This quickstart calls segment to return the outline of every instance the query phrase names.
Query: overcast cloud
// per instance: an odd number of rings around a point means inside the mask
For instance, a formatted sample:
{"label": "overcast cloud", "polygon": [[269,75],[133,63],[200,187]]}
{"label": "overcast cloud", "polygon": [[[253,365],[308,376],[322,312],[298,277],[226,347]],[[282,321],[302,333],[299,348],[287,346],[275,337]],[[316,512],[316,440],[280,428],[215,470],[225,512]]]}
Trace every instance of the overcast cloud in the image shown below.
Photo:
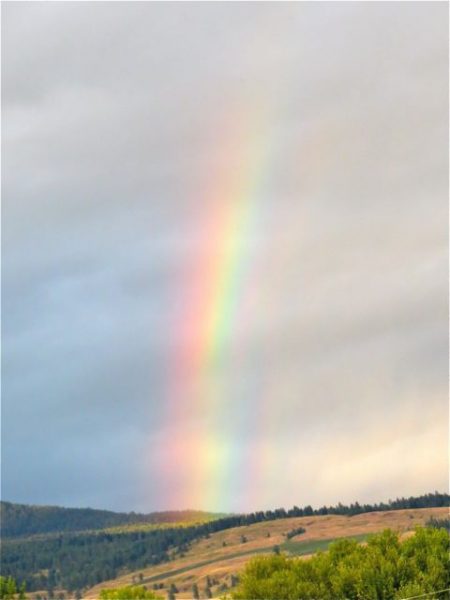
{"label": "overcast cloud", "polygon": [[[241,510],[344,501],[372,501],[448,488],[446,455],[448,434],[448,5],[444,3],[241,3],[5,2],[2,6],[3,196],[2,237],[2,496],[12,501],[135,510],[194,508]],[[227,195],[227,181],[255,169],[251,191],[252,225],[240,232],[242,273],[232,320],[227,331],[226,354],[203,405],[176,370],[184,345],[197,335],[189,309],[203,283],[199,265],[215,251],[214,239],[206,225],[237,199]],[[195,476],[187,447],[209,434],[225,454]]]}

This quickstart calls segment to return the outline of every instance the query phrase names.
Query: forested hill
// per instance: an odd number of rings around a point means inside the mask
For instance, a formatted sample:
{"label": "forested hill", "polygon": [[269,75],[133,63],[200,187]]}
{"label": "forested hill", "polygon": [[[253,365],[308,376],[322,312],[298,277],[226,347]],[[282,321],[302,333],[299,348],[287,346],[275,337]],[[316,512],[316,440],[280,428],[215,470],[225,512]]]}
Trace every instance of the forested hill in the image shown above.
{"label": "forested hill", "polygon": [[[110,579],[114,579],[121,573],[131,572],[166,563],[188,551],[192,543],[222,531],[263,522],[274,522],[280,519],[318,515],[346,515],[351,516],[369,512],[449,506],[449,494],[435,493],[417,497],[401,498],[378,504],[358,504],[327,506],[315,508],[308,505],[302,508],[295,506],[288,510],[282,508],[245,514],[221,516],[192,511],[153,513],[147,515],[127,514],[88,509],[65,509],[54,507],[36,507],[5,503],[1,504],[3,533],[2,546],[2,576],[12,577],[21,584],[25,583],[27,591],[48,590],[50,598],[55,588],[68,590],[72,597],[77,596],[76,592]],[[159,523],[170,518],[172,525],[148,528],[147,523]],[[188,524],[188,518],[196,519],[197,523]],[[133,527],[121,527],[135,524]]]}
{"label": "forested hill", "polygon": [[170,523],[177,524],[182,523],[191,524],[208,521],[217,518],[223,517],[225,515],[192,510],[155,512],[147,514],[132,513],[119,513],[111,511],[86,508],[65,508],[53,506],[39,506],[19,504],[4,501],[0,503],[0,513],[1,533],[2,537],[13,537],[56,532],[71,532],[102,529],[126,525],[139,524],[157,524]]}
{"label": "forested hill", "polygon": [[39,506],[19,504],[4,501],[0,502],[0,520],[2,537],[17,537],[38,534],[88,531],[137,524],[157,524],[172,523],[175,527],[181,524],[196,524],[215,521],[208,526],[210,532],[245,524],[287,517],[332,514],[352,515],[367,512],[414,508],[450,506],[450,494],[436,492],[416,497],[402,498],[372,505],[355,503],[348,506],[342,504],[314,509],[310,506],[299,508],[295,506],[287,511],[283,508],[270,511],[251,513],[247,515],[228,515],[191,510],[155,512],[146,514],[116,512],[86,508],[66,508],[51,506]]}

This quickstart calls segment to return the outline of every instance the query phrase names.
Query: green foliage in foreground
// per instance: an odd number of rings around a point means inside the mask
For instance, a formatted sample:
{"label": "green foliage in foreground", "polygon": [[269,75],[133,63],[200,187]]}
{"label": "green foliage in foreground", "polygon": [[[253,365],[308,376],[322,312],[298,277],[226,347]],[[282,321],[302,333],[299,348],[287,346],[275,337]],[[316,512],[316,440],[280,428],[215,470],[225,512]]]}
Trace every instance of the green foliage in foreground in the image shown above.
{"label": "green foliage in foreground", "polygon": [[25,598],[25,586],[23,585],[19,587],[16,582],[12,577],[6,577],[0,576],[0,599],[5,600],[13,600],[17,598],[20,600]]}
{"label": "green foliage in foreground", "polygon": [[240,585],[232,595],[233,600],[299,600],[335,600],[339,599],[358,600],[398,600],[435,592],[426,598],[448,598],[448,591],[442,594],[436,592],[449,589],[450,582],[449,536],[444,529],[417,528],[415,534],[401,543],[398,535],[390,530],[369,537],[367,545],[359,545],[356,540],[342,539],[331,544],[327,553],[319,552],[310,559],[289,558],[285,555],[274,555],[254,558],[246,566],[240,578]]}
{"label": "green foliage in foreground", "polygon": [[105,589],[100,592],[99,600],[156,600],[162,598],[154,594],[154,592],[148,590],[143,586],[127,586],[125,587],[110,589]]}

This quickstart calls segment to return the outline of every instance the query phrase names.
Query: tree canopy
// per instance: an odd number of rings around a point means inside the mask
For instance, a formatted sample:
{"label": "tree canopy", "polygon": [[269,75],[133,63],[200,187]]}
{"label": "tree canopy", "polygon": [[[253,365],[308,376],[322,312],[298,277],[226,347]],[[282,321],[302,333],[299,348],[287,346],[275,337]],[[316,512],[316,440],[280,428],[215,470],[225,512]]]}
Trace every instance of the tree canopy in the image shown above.
{"label": "tree canopy", "polygon": [[448,598],[450,581],[449,536],[445,529],[417,528],[415,533],[402,542],[397,534],[390,530],[371,536],[366,545],[358,544],[356,540],[342,539],[330,545],[328,553],[320,552],[309,559],[289,558],[285,555],[274,555],[254,558],[246,566],[241,576],[239,586],[232,595],[233,600],[277,600],[281,598],[288,600],[317,600],[334,600],[341,598],[352,600],[398,600],[430,593],[429,598]]}

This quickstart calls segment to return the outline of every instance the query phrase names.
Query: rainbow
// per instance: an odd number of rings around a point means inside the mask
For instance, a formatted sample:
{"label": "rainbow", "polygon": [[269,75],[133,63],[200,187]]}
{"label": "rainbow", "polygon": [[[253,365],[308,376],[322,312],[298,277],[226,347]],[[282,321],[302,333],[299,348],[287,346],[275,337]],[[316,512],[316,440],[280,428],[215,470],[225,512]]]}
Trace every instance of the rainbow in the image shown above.
{"label": "rainbow", "polygon": [[[293,60],[277,73],[278,82],[272,86],[270,99],[266,90],[251,94],[244,103],[247,109],[243,112],[229,106],[232,123],[226,123],[215,137],[214,162],[206,169],[204,188],[194,196],[202,198],[201,214],[196,215],[195,251],[183,259],[181,281],[179,285],[181,310],[173,320],[173,352],[169,361],[171,383],[167,391],[165,411],[161,433],[152,443],[153,460],[151,469],[160,473],[158,484],[163,508],[191,508],[209,510],[241,510],[245,507],[273,507],[280,496],[283,462],[275,443],[277,423],[281,421],[280,406],[297,406],[288,383],[277,379],[276,371],[258,364],[259,372],[255,373],[254,365],[240,378],[233,372],[248,360],[257,337],[249,329],[258,320],[257,327],[270,322],[277,302],[264,302],[265,296],[276,295],[280,273],[299,272],[294,263],[298,246],[297,230],[289,239],[275,228],[269,231],[273,204],[277,199],[268,197],[283,142],[277,117],[289,105],[290,81],[296,80],[288,70],[296,67]],[[298,189],[302,196],[312,194],[328,158],[332,156],[337,127],[310,125],[306,122],[300,134],[296,130],[294,151],[299,162]],[[262,240],[267,251],[269,235],[273,255],[265,265],[264,253],[258,245]],[[309,217],[306,212],[301,221],[304,228]],[[222,154],[217,158],[217,146]]]}
{"label": "rainbow", "polygon": [[241,398],[240,405],[242,409],[232,435],[223,430],[222,423],[231,395],[236,398],[245,393],[229,383],[228,378],[234,353],[239,353],[239,344],[242,334],[238,325],[245,318],[246,302],[251,300],[252,271],[256,268],[255,240],[260,232],[264,203],[263,198],[269,155],[266,131],[261,126],[262,111],[254,112],[255,117],[246,121],[224,144],[226,152],[222,177],[215,177],[205,199],[205,206],[214,207],[211,213],[206,212],[200,236],[200,250],[194,264],[187,268],[189,276],[185,284],[189,289],[180,317],[177,321],[177,344],[174,360],[174,385],[168,405],[167,417],[171,424],[166,436],[166,450],[162,477],[172,477],[181,471],[185,473],[171,489],[176,491],[170,503],[178,506],[211,509],[227,505],[227,497],[239,488],[244,464],[251,466],[252,458],[241,434],[239,424],[247,421],[245,397]]}

